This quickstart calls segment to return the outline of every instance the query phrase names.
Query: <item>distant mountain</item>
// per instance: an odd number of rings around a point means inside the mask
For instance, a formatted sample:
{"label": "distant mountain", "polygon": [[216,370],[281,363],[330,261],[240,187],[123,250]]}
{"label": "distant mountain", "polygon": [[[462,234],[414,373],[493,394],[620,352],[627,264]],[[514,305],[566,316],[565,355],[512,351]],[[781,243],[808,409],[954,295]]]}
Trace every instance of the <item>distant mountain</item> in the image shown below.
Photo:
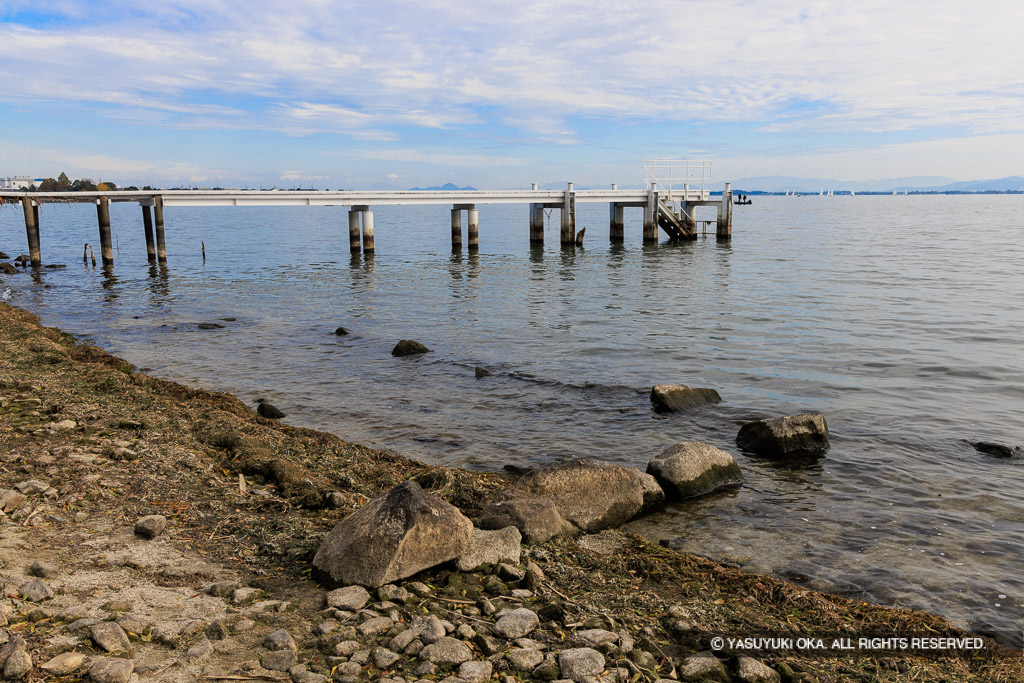
{"label": "distant mountain", "polygon": [[964,181],[951,183],[939,186],[908,188],[899,187],[894,189],[914,191],[959,192],[1000,192],[1024,190],[1024,177],[1018,176],[1010,176],[997,179]]}
{"label": "distant mountain", "polygon": [[471,186],[459,187],[450,182],[440,186],[432,186],[423,188],[417,187],[409,188],[410,191],[475,191],[478,189]]}
{"label": "distant mountain", "polygon": [[830,178],[806,178],[786,176],[769,176],[763,177],[740,178],[731,182],[734,190],[769,192],[786,192],[817,193],[823,190],[846,191],[887,191],[938,186],[955,183],[954,179],[938,176],[919,176],[861,181],[847,181]]}

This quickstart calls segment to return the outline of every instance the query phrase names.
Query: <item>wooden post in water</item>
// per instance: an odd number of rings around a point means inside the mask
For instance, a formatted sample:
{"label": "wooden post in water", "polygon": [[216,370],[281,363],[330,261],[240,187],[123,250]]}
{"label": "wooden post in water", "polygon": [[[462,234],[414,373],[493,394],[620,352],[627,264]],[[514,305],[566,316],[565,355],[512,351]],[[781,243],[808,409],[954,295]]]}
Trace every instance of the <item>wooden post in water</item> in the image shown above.
{"label": "wooden post in water", "polygon": [[349,237],[350,245],[350,251],[353,255],[361,252],[360,231],[360,210],[356,207],[350,207],[348,214]]}
{"label": "wooden post in water", "polygon": [[369,254],[374,252],[374,235],[373,214],[368,205],[362,209],[362,246],[364,254]]}
{"label": "wooden post in water", "polygon": [[154,199],[154,210],[155,232],[157,255],[158,262],[162,263],[166,263],[167,259],[165,241],[163,206],[163,198],[159,196]]}
{"label": "wooden post in water", "polygon": [[473,250],[478,249],[479,243],[479,224],[478,211],[475,205],[467,205],[467,233],[468,249]]}
{"label": "wooden post in water", "polygon": [[146,244],[147,260],[151,263],[156,262],[156,252],[153,229],[151,208],[149,204],[144,202],[140,202],[142,211],[144,232]]}
{"label": "wooden post in water", "polygon": [[610,241],[615,242],[620,242],[624,241],[624,210],[622,204],[615,202],[609,204],[610,214]]}
{"label": "wooden post in water", "polygon": [[722,199],[718,213],[716,231],[716,237],[720,240],[727,240],[731,239],[732,227],[732,198],[731,183],[725,183],[725,187],[722,194]]}
{"label": "wooden post in water", "polygon": [[544,205],[539,203],[530,203],[530,217],[529,221],[530,229],[530,244],[542,245],[544,241]]}
{"label": "wooden post in water", "polygon": [[643,243],[654,243],[658,241],[658,225],[657,221],[658,203],[657,193],[652,184],[648,192],[648,197],[647,202],[644,208],[643,227]]}
{"label": "wooden post in water", "polygon": [[30,262],[33,267],[37,267],[41,265],[41,252],[39,234],[38,208],[32,200],[25,196],[22,200],[26,229],[26,233],[29,251]]}
{"label": "wooden post in water", "polygon": [[462,241],[461,215],[462,211],[460,205],[455,205],[451,210],[451,240],[453,249],[461,249]]}
{"label": "wooden post in water", "polygon": [[111,235],[109,209],[109,199],[105,196],[101,196],[97,201],[97,212],[101,251],[101,258],[104,266],[111,265],[114,263]]}
{"label": "wooden post in water", "polygon": [[574,213],[575,195],[573,189],[573,183],[570,182],[564,196],[561,218],[561,242],[562,246],[570,246],[575,245],[575,217]]}

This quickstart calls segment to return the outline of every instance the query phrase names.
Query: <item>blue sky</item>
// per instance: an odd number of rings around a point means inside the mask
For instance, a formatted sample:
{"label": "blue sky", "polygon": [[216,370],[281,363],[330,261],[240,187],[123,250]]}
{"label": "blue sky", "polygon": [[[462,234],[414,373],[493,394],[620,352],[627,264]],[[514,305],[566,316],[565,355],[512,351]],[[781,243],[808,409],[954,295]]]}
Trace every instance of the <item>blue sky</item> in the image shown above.
{"label": "blue sky", "polygon": [[605,0],[488,3],[480,0],[337,2],[169,0],[148,6],[134,2],[0,2],[0,63],[7,78],[0,94],[0,175],[68,175],[126,183],[343,188],[404,187],[447,182],[498,189],[572,180],[578,185],[639,184],[643,158],[712,158],[716,181],[770,174],[858,179],[941,174],[957,180],[1024,174],[1024,51],[1019,45],[1024,3],[994,1],[973,7],[943,0],[830,2]]}

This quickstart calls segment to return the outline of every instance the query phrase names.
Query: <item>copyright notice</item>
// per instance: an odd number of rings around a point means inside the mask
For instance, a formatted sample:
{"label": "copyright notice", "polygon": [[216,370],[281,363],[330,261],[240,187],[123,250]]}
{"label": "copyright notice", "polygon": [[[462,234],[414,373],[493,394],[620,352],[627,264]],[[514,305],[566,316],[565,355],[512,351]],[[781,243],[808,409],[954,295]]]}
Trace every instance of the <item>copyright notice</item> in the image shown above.
{"label": "copyright notice", "polygon": [[817,637],[786,635],[758,636],[714,635],[707,638],[706,643],[712,650],[719,651],[752,653],[789,652],[816,653],[826,655],[834,655],[846,653],[865,653],[896,652],[943,655],[976,653],[986,648],[985,639],[976,636],[953,637],[919,636],[876,636],[852,637],[847,635],[826,637]]}

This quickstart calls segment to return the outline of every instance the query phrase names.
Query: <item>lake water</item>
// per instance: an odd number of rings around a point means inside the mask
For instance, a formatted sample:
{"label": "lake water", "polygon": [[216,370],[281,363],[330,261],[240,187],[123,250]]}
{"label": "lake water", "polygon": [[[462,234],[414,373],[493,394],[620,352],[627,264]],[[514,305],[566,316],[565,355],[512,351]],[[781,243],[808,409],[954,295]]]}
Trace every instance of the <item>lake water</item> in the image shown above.
{"label": "lake water", "polygon": [[[345,208],[171,208],[166,211],[169,264],[161,269],[146,264],[140,210],[133,204],[112,205],[118,259],[112,273],[81,264],[82,243],[98,243],[94,207],[45,205],[41,212],[43,263],[67,263],[65,270],[2,277],[12,303],[38,313],[44,322],[87,337],[154,375],[235,393],[251,404],[264,397],[288,414],[288,423],[327,429],[349,440],[391,449],[427,462],[485,469],[539,464],[571,457],[601,458],[642,468],[667,445],[680,440],[704,440],[732,452],[745,473],[744,487],[670,508],[627,527],[681,548],[861,599],[931,610],[1019,646],[1024,625],[1024,461],[981,456],[967,440],[1024,444],[1024,202],[1022,196],[766,197],[735,210],[734,239],[642,247],[639,210],[627,210],[626,244],[609,245],[606,204],[580,204],[577,226],[588,226],[585,249],[565,252],[558,247],[558,212],[551,217],[545,249],[530,249],[526,206],[480,206],[480,252],[450,251],[448,206],[375,208],[376,256],[349,257]],[[787,469],[739,453],[733,441],[740,424],[752,418],[817,411],[828,417],[833,448],[812,466]],[[652,413],[647,393],[655,382],[716,387],[724,402],[686,415]],[[0,210],[0,249],[14,255],[26,249],[20,208]],[[400,338],[418,339],[434,351],[420,358],[393,359],[389,351]],[[353,331],[347,338],[332,334],[339,324]],[[216,322],[224,328],[198,329],[199,322]],[[476,380],[477,365],[493,373]]]}

